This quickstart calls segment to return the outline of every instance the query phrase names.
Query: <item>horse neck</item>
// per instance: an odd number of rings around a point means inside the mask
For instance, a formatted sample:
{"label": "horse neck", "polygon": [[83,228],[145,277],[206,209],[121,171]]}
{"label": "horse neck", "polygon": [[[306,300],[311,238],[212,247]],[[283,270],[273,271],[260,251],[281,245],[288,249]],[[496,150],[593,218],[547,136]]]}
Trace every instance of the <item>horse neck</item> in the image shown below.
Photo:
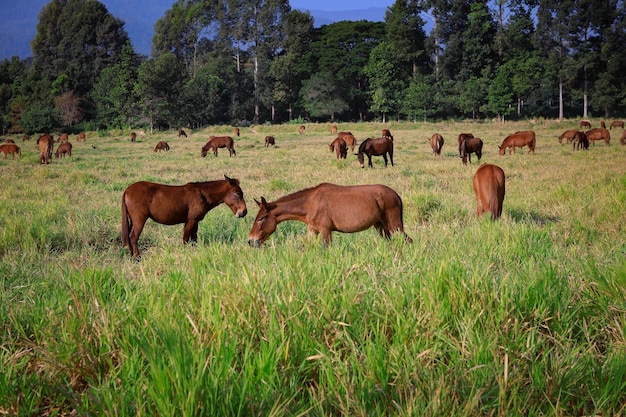
{"label": "horse neck", "polygon": [[199,186],[201,192],[205,199],[210,203],[219,204],[223,199],[229,188],[226,180],[218,180],[216,181],[212,181],[200,183]]}
{"label": "horse neck", "polygon": [[277,223],[288,220],[297,220],[305,222],[305,220],[307,213],[307,209],[306,205],[309,200],[309,191],[301,191],[284,197],[283,197],[273,203],[277,206],[272,210],[275,214]]}

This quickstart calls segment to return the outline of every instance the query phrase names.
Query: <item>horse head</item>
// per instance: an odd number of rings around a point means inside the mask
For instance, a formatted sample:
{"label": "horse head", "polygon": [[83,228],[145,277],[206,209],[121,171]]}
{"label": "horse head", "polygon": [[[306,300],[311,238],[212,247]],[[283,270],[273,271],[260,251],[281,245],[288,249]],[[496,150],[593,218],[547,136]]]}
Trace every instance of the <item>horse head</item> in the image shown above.
{"label": "horse head", "polygon": [[249,234],[248,242],[250,246],[258,247],[276,230],[277,224],[276,214],[271,211],[276,208],[276,204],[268,203],[263,196],[260,202],[255,199],[254,200],[259,207],[259,211],[256,217],[252,228]]}
{"label": "horse head", "polygon": [[223,200],[226,205],[230,208],[237,218],[242,218],[246,216],[247,212],[247,208],[244,197],[243,192],[240,187],[238,179],[232,179],[224,175],[225,179],[228,183],[230,189],[226,192]]}

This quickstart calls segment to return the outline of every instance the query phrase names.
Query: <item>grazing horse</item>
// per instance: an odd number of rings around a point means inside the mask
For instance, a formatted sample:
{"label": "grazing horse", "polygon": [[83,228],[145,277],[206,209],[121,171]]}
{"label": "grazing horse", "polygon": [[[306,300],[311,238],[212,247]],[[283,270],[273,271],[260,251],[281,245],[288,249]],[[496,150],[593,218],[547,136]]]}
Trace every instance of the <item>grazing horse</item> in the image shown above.
{"label": "grazing horse", "polygon": [[495,165],[484,163],[477,170],[473,179],[473,186],[477,203],[477,215],[480,216],[487,211],[491,212],[491,216],[492,220],[496,220],[501,216],[503,207],[503,202],[505,195],[505,178],[504,171],[499,167]]}
{"label": "grazing horse", "polygon": [[43,134],[38,138],[37,143],[38,148],[40,153],[40,164],[49,164],[51,160],[53,148],[54,140],[52,136],[48,134]]}
{"label": "grazing horse", "polygon": [[265,139],[265,147],[269,147],[271,144],[271,146],[275,146],[275,140],[274,136],[266,136]]}
{"label": "grazing horse", "polygon": [[86,134],[83,132],[81,132],[77,134],[77,139],[76,137],[77,142],[86,142]]}
{"label": "grazing horse", "polygon": [[573,151],[574,150],[581,149],[588,150],[589,146],[589,141],[586,134],[584,132],[580,131],[576,131],[572,140]]}
{"label": "grazing horse", "polygon": [[332,125],[331,128],[331,135],[333,135],[337,134],[338,130],[338,129],[337,125]]}
{"label": "grazing horse", "polygon": [[329,144],[329,150],[336,153],[336,158],[339,159],[339,158],[346,159],[347,157],[347,147],[346,143],[341,137],[337,137],[334,141]]}
{"label": "grazing horse", "polygon": [[30,136],[28,135],[23,135],[22,139],[24,143],[25,140],[26,141],[30,141]]}
{"label": "grazing horse", "polygon": [[611,131],[613,127],[620,128],[624,129],[624,121],[622,120],[618,121],[613,121],[610,126]]}
{"label": "grazing horse", "polygon": [[626,130],[624,130],[623,129],[622,134],[620,141],[621,146],[622,145],[626,145]]}
{"label": "grazing horse", "polygon": [[190,239],[197,242],[198,223],[205,218],[206,213],[223,202],[230,208],[237,218],[246,217],[247,209],[243,194],[238,180],[229,178],[225,175],[225,180],[189,183],[177,186],[167,185],[144,181],[136,182],[127,187],[123,194],[121,206],[122,212],[122,244],[128,248],[133,256],[139,257],[138,240],[148,218],[161,224],[172,225],[184,223],[183,243],[187,243]]}
{"label": "grazing horse", "polygon": [[187,134],[186,133],[183,129],[179,129],[178,132],[178,138],[181,138],[179,137],[184,136],[186,138],[187,138]]}
{"label": "grazing horse", "polygon": [[240,137],[240,129],[236,127],[235,126],[234,131],[235,136]]}
{"label": "grazing horse", "polygon": [[581,120],[579,123],[579,127],[582,129],[586,128],[587,129],[591,129],[591,124],[589,120]]}
{"label": "grazing horse", "polygon": [[134,132],[132,132],[130,137],[130,141],[132,142],[136,142],[136,140],[137,134]]}
{"label": "grazing horse", "polygon": [[471,153],[475,153],[479,162],[483,154],[482,153],[483,143],[482,139],[478,138],[471,137],[464,140],[460,145],[461,149],[461,158],[464,165],[467,165],[468,159],[471,164]]}
{"label": "grazing horse", "polygon": [[301,125],[299,128],[299,129],[298,133],[300,134],[304,134],[306,129],[304,125]]}
{"label": "grazing horse", "polygon": [[387,153],[392,166],[394,165],[393,160],[393,141],[386,137],[384,138],[377,138],[375,139],[369,138],[363,141],[359,147],[358,153],[357,155],[361,168],[364,168],[364,155],[367,155],[368,159],[368,166],[373,168],[372,161],[372,156],[381,156],[382,154],[386,168],[388,163],[387,157]]}
{"label": "grazing horse", "polygon": [[4,153],[4,159],[7,159],[8,154],[11,154],[13,159],[15,158],[15,154],[17,154],[20,159],[21,157],[21,148],[13,143],[7,143],[5,144],[0,145],[0,152]]}
{"label": "grazing horse", "polygon": [[567,143],[571,142],[574,138],[577,132],[579,132],[578,130],[574,129],[570,130],[567,130],[560,135],[558,139],[559,143],[562,144],[563,139],[566,139]]}
{"label": "grazing horse", "polygon": [[595,140],[603,140],[606,146],[610,146],[610,134],[608,129],[602,128],[595,128],[586,132],[587,139],[595,146]]}
{"label": "grazing horse", "polygon": [[308,227],[308,235],[320,235],[324,244],[329,245],[333,231],[348,233],[360,232],[374,226],[382,237],[390,239],[392,234],[401,233],[407,242],[411,244],[412,240],[404,231],[403,220],[402,201],[399,195],[389,187],[380,184],[372,185],[342,186],[324,183],[284,196],[273,202],[268,202],[262,197],[261,202],[255,201],[259,205],[259,210],[249,235],[248,244],[258,247],[275,231],[278,224],[287,220],[294,220],[306,223]]}
{"label": "grazing horse", "polygon": [[521,147],[528,146],[530,152],[535,153],[536,140],[534,131],[530,130],[526,131],[519,131],[506,137],[503,141],[499,148],[499,155],[504,155],[507,148],[510,148],[509,153],[515,153],[515,147]]}
{"label": "grazing horse", "polygon": [[58,138],[58,142],[68,142],[69,140],[69,135],[67,134],[61,134]]}
{"label": "grazing horse", "polygon": [[154,151],[155,153],[159,151],[169,151],[170,149],[169,144],[165,141],[159,141],[156,145],[154,149]]}
{"label": "grazing horse", "polygon": [[347,146],[349,146],[351,150],[351,152],[353,152],[356,145],[357,145],[357,141],[353,134],[350,132],[343,132],[343,131],[337,133],[337,137],[343,139]]}
{"label": "grazing horse", "polygon": [[443,136],[437,133],[436,133],[434,134],[433,134],[429,141],[434,154],[438,156],[440,156],[442,147],[444,144],[444,140]]}
{"label": "grazing horse", "polygon": [[458,139],[459,155],[461,155],[461,145],[463,142],[464,141],[469,138],[474,138],[473,134],[471,133],[461,133],[460,135],[459,133]]}
{"label": "grazing horse", "polygon": [[234,147],[234,142],[231,136],[210,136],[209,141],[202,147],[201,156],[206,157],[207,153],[212,149],[215,156],[218,157],[218,148],[227,148],[231,157],[236,154]]}
{"label": "grazing horse", "polygon": [[55,153],[55,157],[58,158],[63,158],[67,153],[67,156],[71,157],[72,153],[72,144],[68,142],[64,142],[59,145]]}
{"label": "grazing horse", "polygon": [[393,141],[394,139],[390,131],[391,130],[386,129],[382,129],[382,137],[386,137]]}

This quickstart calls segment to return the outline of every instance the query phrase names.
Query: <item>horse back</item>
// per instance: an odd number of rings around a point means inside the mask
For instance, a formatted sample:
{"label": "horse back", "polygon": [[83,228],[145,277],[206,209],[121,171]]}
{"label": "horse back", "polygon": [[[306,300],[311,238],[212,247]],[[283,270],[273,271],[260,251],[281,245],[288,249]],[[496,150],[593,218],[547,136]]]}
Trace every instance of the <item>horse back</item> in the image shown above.
{"label": "horse back", "polygon": [[498,166],[490,164],[483,164],[477,170],[474,176],[473,184],[478,206],[478,214],[490,210],[492,219],[496,219],[500,217],[502,212],[502,206],[505,194],[505,178],[504,171]]}

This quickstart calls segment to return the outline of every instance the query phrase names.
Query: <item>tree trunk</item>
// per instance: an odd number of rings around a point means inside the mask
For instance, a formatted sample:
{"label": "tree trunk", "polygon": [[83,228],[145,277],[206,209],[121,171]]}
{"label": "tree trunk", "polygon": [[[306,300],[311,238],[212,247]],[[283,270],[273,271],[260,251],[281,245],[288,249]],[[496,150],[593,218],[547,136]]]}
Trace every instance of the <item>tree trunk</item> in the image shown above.
{"label": "tree trunk", "polygon": [[583,101],[583,118],[587,118],[588,116],[588,82],[587,71],[587,67],[585,64],[583,67],[584,82]]}
{"label": "tree trunk", "polygon": [[564,117],[564,112],[563,93],[563,84],[562,77],[559,77],[559,120],[562,120]]}

